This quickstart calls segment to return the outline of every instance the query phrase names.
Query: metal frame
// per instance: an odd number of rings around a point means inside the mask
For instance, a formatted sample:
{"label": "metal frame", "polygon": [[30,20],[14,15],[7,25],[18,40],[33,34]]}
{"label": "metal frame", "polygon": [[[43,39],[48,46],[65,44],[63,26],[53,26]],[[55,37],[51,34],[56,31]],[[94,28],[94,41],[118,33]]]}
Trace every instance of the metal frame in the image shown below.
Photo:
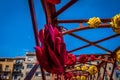
{"label": "metal frame", "polygon": [[[82,24],[87,22],[89,20],[58,20],[57,17],[58,16],[62,13],[67,9],[77,2],[78,1],[80,0],[71,0],[67,3],[62,8],[57,11],[56,10],[55,5],[48,3],[47,0],[40,0],[40,1],[42,4],[43,8],[46,18],[46,24],[51,24],[55,26],[58,26],[58,24],[63,23],[80,23],[80,27],[78,28],[73,29],[71,30],[67,30],[62,32],[63,35],[68,34],[71,36],[72,36],[78,39],[88,43],[88,44],[83,46],[69,51],[69,52],[73,52],[87,47],[90,46],[95,46],[105,51],[111,53],[109,54],[105,54],[108,58],[108,60],[103,59],[105,58],[99,59],[103,61],[102,62],[96,66],[100,69],[103,65],[105,65],[104,72],[105,75],[106,69],[106,64],[109,63],[113,63],[114,66],[113,67],[112,72],[110,78],[110,80],[112,80],[113,73],[116,66],[115,54],[118,49],[120,49],[120,47],[113,51],[110,50],[102,46],[98,45],[98,43],[102,42],[115,37],[120,36],[120,34],[115,34],[110,36],[94,42],[92,42],[84,38],[73,33],[74,32],[83,30],[92,29],[94,29],[89,27],[90,26],[82,26]],[[34,10],[33,0],[28,0],[29,5],[30,9],[31,16],[33,27],[36,43],[37,46],[39,46],[38,35],[38,31],[37,27],[36,18]],[[28,75],[26,76],[25,80],[31,80],[32,77],[34,73],[38,67],[39,64],[36,64],[32,69]],[[97,28],[110,28],[110,24],[106,23],[111,21],[111,19],[101,19],[101,20],[104,24],[101,25]],[[41,68],[42,75],[42,79],[45,80],[46,80],[45,75],[43,68]],[[97,56],[99,57],[104,55],[100,54],[102,55],[99,54]],[[92,80],[91,79],[90,75],[89,74],[88,79]],[[103,75],[102,80],[104,79],[104,75]],[[98,75],[99,76],[100,76],[99,72]],[[112,58],[112,62],[111,60]],[[97,79],[98,80],[98,76]]]}

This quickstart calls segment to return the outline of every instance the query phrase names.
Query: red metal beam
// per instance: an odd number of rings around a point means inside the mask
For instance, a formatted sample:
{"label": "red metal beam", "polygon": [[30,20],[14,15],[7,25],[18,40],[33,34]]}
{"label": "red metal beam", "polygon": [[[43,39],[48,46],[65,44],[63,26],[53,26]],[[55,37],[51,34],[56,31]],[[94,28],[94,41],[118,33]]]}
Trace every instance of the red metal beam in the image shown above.
{"label": "red metal beam", "polygon": [[114,80],[112,79],[114,71],[114,70],[116,67],[116,52],[120,49],[120,45],[118,48],[114,50],[115,51],[111,54],[111,58],[115,59],[114,60],[113,68],[110,76],[110,80]]}
{"label": "red metal beam", "polygon": [[32,22],[34,33],[36,45],[39,46],[38,31],[37,24],[35,13],[34,10],[34,5],[32,0],[28,0],[30,12],[31,16]]}
{"label": "red metal beam", "polygon": [[105,61],[102,61],[98,66],[97,64],[98,70],[100,70],[100,69],[105,63]]}
{"label": "red metal beam", "polygon": [[47,24],[51,24],[55,26],[57,26],[58,25],[57,18],[53,18],[53,17],[56,13],[55,5],[53,5],[48,2],[46,1],[48,0],[41,0],[41,2],[43,7],[44,13],[45,11],[46,22]]}
{"label": "red metal beam", "polygon": [[24,80],[31,80],[32,76],[33,76],[35,71],[36,71],[39,66],[38,62],[37,64],[35,64],[33,68],[31,70],[27,75]]}
{"label": "red metal beam", "polygon": [[47,4],[44,2],[46,0],[41,0],[42,5],[45,15],[46,19],[46,23],[48,23],[48,17],[50,16],[47,16],[48,13],[46,9]]}
{"label": "red metal beam", "polygon": [[91,42],[89,40],[85,39],[80,36],[77,35],[73,33],[69,33],[69,35],[79,39],[90,44]]}
{"label": "red metal beam", "polygon": [[[88,26],[83,27],[81,29],[81,27],[70,30],[65,30],[67,31],[62,32],[63,35],[74,32],[83,30],[90,29],[94,29],[96,28],[92,28]],[[112,25],[108,24],[106,25],[101,25],[97,28],[112,28],[110,26]]]}
{"label": "red metal beam", "polygon": [[71,33],[68,34],[79,39],[84,41],[85,42],[89,43],[89,45],[90,43],[92,47],[92,45],[97,47],[101,49],[111,53],[111,51],[99,45],[94,42],[92,42],[88,40],[76,35],[77,34]]}
{"label": "red metal beam", "polygon": [[[98,57],[101,56],[111,56],[111,54],[107,54],[101,53],[95,53],[94,55]],[[86,55],[91,56],[91,54],[94,54],[92,53]],[[76,55],[74,56],[79,57],[81,55]]]}
{"label": "red metal beam", "polygon": [[103,47],[96,44],[95,45],[95,46],[105,51],[112,53],[112,51],[108,50],[108,49]]}
{"label": "red metal beam", "polygon": [[101,74],[100,73],[100,69],[104,64],[106,62],[102,61],[98,66],[97,64],[98,72],[97,80],[99,80]]}
{"label": "red metal beam", "polygon": [[92,75],[90,75],[90,80],[92,80]]}
{"label": "red metal beam", "polygon": [[99,43],[104,41],[115,37],[120,36],[120,34],[115,34],[113,35],[112,35],[108,37],[102,39],[94,42],[95,43]]}
{"label": "red metal beam", "polygon": [[82,46],[81,47],[68,51],[68,53],[71,53],[78,50],[85,48],[89,46],[91,46],[91,44],[86,44],[88,45]]}
{"label": "red metal beam", "polygon": [[102,80],[104,80],[104,76],[106,71],[107,63],[106,61],[105,66],[103,74]]}
{"label": "red metal beam", "polygon": [[43,7],[44,13],[45,11],[46,22],[47,24],[51,24],[52,22],[52,17],[50,5],[52,5],[45,0],[41,0],[41,2]]}
{"label": "red metal beam", "polygon": [[65,5],[59,10],[57,11],[54,17],[55,18],[67,9],[71,6],[76,2],[79,0],[72,0]]}
{"label": "red metal beam", "polygon": [[[67,52],[71,52],[70,53],[84,48],[87,47],[92,46],[90,45],[95,45],[100,48],[108,52],[112,53],[113,52],[109,50],[98,45],[96,45],[96,43],[100,43],[101,42],[115,37],[120,36],[120,34],[114,34],[114,35],[107,37],[97,41],[93,42],[91,42],[85,39],[82,39],[80,36],[74,35],[76,38],[80,39],[86,42],[89,42],[89,44],[83,46],[69,51]],[[72,35],[74,34],[68,33],[71,35]]]}
{"label": "red metal beam", "polygon": [[97,79],[98,80],[100,75],[99,71],[100,73],[100,69],[98,72]]}
{"label": "red metal beam", "polygon": [[[58,23],[81,23],[88,22],[88,20],[86,19],[82,19],[80,20],[58,20]],[[101,19],[101,21],[105,23],[106,22],[110,22],[111,21],[110,17],[109,19]]]}
{"label": "red metal beam", "polygon": [[[34,5],[32,0],[28,0],[30,10],[32,21],[32,22],[34,33],[36,44],[38,47],[39,45],[38,32],[37,24],[36,19],[34,8]],[[28,76],[24,79],[27,80],[31,80],[32,77],[36,70],[38,66],[35,65],[28,74]],[[41,66],[42,79],[45,80],[45,74],[43,68]],[[30,76],[29,77],[29,75],[30,75]]]}
{"label": "red metal beam", "polygon": [[[55,10],[54,6],[46,2],[46,0],[41,0],[43,5],[43,7],[45,11],[46,16],[47,24],[53,24],[53,25],[57,23],[57,19],[53,19],[55,18],[64,11],[77,1],[78,0],[72,0],[67,4],[64,6],[59,10],[58,9],[58,13],[57,11],[55,15],[54,16]],[[58,20],[59,23],[79,23],[86,22],[89,20]],[[82,30],[89,29],[93,29],[95,28],[91,28],[88,26],[89,27],[78,28],[71,30],[69,30],[62,33],[65,34],[77,31]],[[87,42],[90,44],[80,47],[78,50],[89,46],[94,43],[92,41],[92,43]],[[103,23],[108,22],[112,21],[110,20],[112,19],[101,19],[101,20]],[[109,25],[102,25],[98,28],[108,28],[111,26]],[[105,38],[103,39],[100,41],[101,40],[94,42],[95,43],[98,43],[104,41],[108,39],[111,39],[109,38]],[[97,46],[97,47],[102,48],[102,49],[107,51],[110,52],[109,50],[98,45]],[[103,62],[98,66],[100,67],[105,63]]]}
{"label": "red metal beam", "polygon": [[114,62],[109,60],[103,59],[95,59],[98,60],[104,61],[108,63],[112,63],[113,65]]}
{"label": "red metal beam", "polygon": [[112,52],[111,57],[115,58],[116,57],[116,53],[119,49],[120,51],[120,45],[119,47],[115,49],[113,53]]}
{"label": "red metal beam", "polygon": [[116,58],[113,65],[113,68],[110,76],[110,80],[113,80],[113,76],[114,70],[116,66]]}
{"label": "red metal beam", "polygon": [[[71,53],[78,50],[91,46],[91,44],[87,44],[87,45],[82,46],[78,48],[68,51],[68,53]],[[105,48],[101,47],[97,45],[97,47],[98,47],[108,52],[112,53],[113,52]]]}

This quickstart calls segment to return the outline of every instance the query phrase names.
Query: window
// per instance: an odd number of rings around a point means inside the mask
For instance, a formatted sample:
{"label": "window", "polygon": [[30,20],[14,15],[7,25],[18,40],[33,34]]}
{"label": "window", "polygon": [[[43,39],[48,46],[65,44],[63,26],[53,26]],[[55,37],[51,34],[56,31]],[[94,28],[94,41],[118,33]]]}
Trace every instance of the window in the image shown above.
{"label": "window", "polygon": [[32,68],[33,66],[33,64],[27,64],[27,68]]}
{"label": "window", "polygon": [[36,72],[35,75],[36,76],[40,77],[41,75],[41,73],[40,72]]}
{"label": "window", "polygon": [[14,70],[17,71],[20,69],[17,67],[15,67]]}
{"label": "window", "polygon": [[20,60],[16,60],[16,64],[20,64]]}
{"label": "window", "polygon": [[109,70],[111,70],[111,67],[109,67]]}
{"label": "window", "polygon": [[97,64],[99,64],[99,61],[97,61]]}
{"label": "window", "polygon": [[14,80],[17,80],[17,75],[15,75],[14,78]]}
{"label": "window", "polygon": [[3,76],[8,76],[8,72],[3,74],[5,75]]}
{"label": "window", "polygon": [[28,61],[33,61],[34,60],[33,57],[28,57]]}
{"label": "window", "polygon": [[101,74],[101,72],[98,73]]}
{"label": "window", "polygon": [[9,69],[9,65],[6,65],[5,70],[6,71],[10,70]]}
{"label": "window", "polygon": [[118,72],[116,72],[116,78],[118,78],[120,80],[120,73]]}
{"label": "window", "polygon": [[50,76],[50,73],[46,72],[45,71],[46,76]]}
{"label": "window", "polygon": [[0,62],[5,61],[5,59],[0,59]]}
{"label": "window", "polygon": [[108,78],[106,74],[105,76],[105,80],[108,80]]}
{"label": "window", "polygon": [[8,62],[12,62],[14,60],[12,59],[7,59]]}
{"label": "window", "polygon": [[38,68],[42,68],[40,66],[40,64]]}
{"label": "window", "polygon": [[0,64],[0,71],[2,71],[2,64]]}
{"label": "window", "polygon": [[23,77],[23,73],[21,73],[21,77]]}
{"label": "window", "polygon": [[24,66],[22,66],[22,69],[24,69]]}
{"label": "window", "polygon": [[88,64],[91,64],[91,62],[88,62]]}
{"label": "window", "polygon": [[26,74],[27,76],[29,72],[26,72]]}

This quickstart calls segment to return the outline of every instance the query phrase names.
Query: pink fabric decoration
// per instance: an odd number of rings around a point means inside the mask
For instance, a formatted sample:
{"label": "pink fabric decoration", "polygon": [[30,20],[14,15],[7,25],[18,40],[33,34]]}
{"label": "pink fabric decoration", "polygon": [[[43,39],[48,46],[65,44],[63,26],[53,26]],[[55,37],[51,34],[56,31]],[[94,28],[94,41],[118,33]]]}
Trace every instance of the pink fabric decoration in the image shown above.
{"label": "pink fabric decoration", "polygon": [[72,78],[73,74],[72,72],[67,72],[65,75],[68,80],[70,80]]}
{"label": "pink fabric decoration", "polygon": [[69,52],[66,56],[65,63],[65,65],[70,66],[76,64],[76,60],[77,60],[75,55],[74,55],[70,53]]}
{"label": "pink fabric decoration", "polygon": [[89,57],[90,61],[92,61],[96,59],[96,56],[94,55],[90,55],[90,59]]}
{"label": "pink fabric decoration", "polygon": [[79,59],[78,60],[79,62],[85,64],[88,60],[88,56],[86,55],[80,55]]}
{"label": "pink fabric decoration", "polygon": [[42,30],[40,30],[39,35],[39,37],[41,45],[40,47],[38,46],[35,47],[37,54],[36,52],[37,58],[41,66],[47,71],[54,74],[62,74],[64,71],[64,57],[66,56],[64,56],[66,53],[66,48],[65,44],[63,40],[62,34],[60,34],[57,28],[52,26],[53,25],[45,25],[44,29]]}

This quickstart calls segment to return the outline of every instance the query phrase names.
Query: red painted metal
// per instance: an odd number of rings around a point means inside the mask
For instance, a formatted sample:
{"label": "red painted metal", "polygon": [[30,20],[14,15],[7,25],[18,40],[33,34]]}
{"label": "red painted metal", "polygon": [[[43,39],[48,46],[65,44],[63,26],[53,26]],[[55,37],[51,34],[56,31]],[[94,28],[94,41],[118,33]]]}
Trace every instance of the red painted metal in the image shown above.
{"label": "red painted metal", "polygon": [[116,65],[116,59],[114,62],[112,71],[110,76],[110,80],[113,80],[113,75]]}
{"label": "red painted metal", "polygon": [[40,65],[39,64],[35,64],[34,66],[25,78],[24,80],[31,80],[32,77],[37,69]]}
{"label": "red painted metal", "polygon": [[104,76],[106,71],[107,63],[106,61],[105,63],[104,72],[103,73],[102,80],[104,80]]}
{"label": "red painted metal", "polygon": [[[57,26],[58,26],[59,23],[81,23],[79,28],[76,28],[71,30],[67,30],[62,32],[63,35],[68,34],[69,34],[69,35],[84,41],[85,42],[89,43],[88,44],[80,47],[73,50],[68,51],[70,52],[74,52],[74,51],[82,49],[92,45],[97,47],[103,50],[105,50],[105,51],[110,53],[111,55],[112,56],[108,55],[106,56],[112,59],[116,58],[115,57],[115,51],[113,52],[110,50],[99,45],[97,44],[99,43],[112,38],[119,36],[120,34],[116,34],[102,39],[94,42],[92,42],[81,37],[72,33],[72,32],[84,30],[90,29],[94,29],[96,28],[91,28],[88,26],[86,26],[86,27],[81,24],[85,22],[85,23],[89,21],[87,20],[57,20],[57,16],[59,15],[72,5],[79,0],[72,0],[69,2],[59,10],[56,12],[55,5],[53,5],[47,2],[47,0],[41,0],[41,4],[42,3],[46,18],[46,22],[47,24],[51,24]],[[112,20],[110,19],[101,19],[102,22],[107,24],[103,24],[98,27],[99,28],[111,28],[111,25],[106,23],[106,22],[110,22]],[[98,60],[102,60],[102,62],[96,66],[100,69],[103,65],[108,64],[105,62],[109,62],[111,61],[107,60],[100,58],[102,59],[98,59]],[[115,62],[114,65],[113,70],[111,75],[112,77],[114,69],[115,65]],[[37,25],[36,24],[33,20],[33,25]],[[98,75],[97,80],[99,76],[100,76],[98,72]],[[34,20],[35,17],[31,18]],[[38,33],[36,32],[34,32],[34,34]],[[35,29],[36,31],[38,30],[36,29]],[[40,42],[36,43],[39,44],[39,43]],[[37,40],[37,38],[35,35],[36,38]],[[112,60],[111,63],[113,62]],[[102,56],[101,54],[100,56]],[[105,69],[106,71],[106,68]],[[105,74],[105,71],[104,72]]]}
{"label": "red painted metal", "polygon": [[[84,23],[89,21],[86,19],[82,19],[80,20],[58,20],[58,23]],[[105,23],[106,22],[110,22],[112,20],[110,19],[101,19],[101,21]]]}
{"label": "red painted metal", "polygon": [[78,50],[85,48],[92,45],[88,44],[84,46],[82,46],[73,50],[68,51],[68,53],[71,53]]}
{"label": "red painted metal", "polygon": [[108,37],[102,39],[94,42],[95,43],[99,43],[112,38],[120,36],[119,34],[116,34],[112,35]]}
{"label": "red painted metal", "polygon": [[67,52],[71,52],[69,53],[82,49],[86,47],[88,47],[92,45],[93,45],[102,49],[108,52],[112,53],[113,52],[109,50],[96,44],[96,43],[100,43],[101,42],[115,37],[120,36],[119,34],[116,34],[102,39],[94,42],[91,42],[85,39],[80,37],[80,36],[75,35],[72,33],[68,33],[73,36],[86,42],[90,44],[88,44],[86,45],[72,50],[71,50]]}
{"label": "red painted metal", "polygon": [[[83,28],[79,27],[71,30],[67,30],[61,33],[63,34],[63,35],[74,32],[84,30],[90,29],[94,29],[95,28],[91,28],[88,26],[84,26]],[[97,28],[112,28],[110,26],[112,25],[108,24],[106,25],[101,25]]]}
{"label": "red painted metal", "polygon": [[61,14],[61,13],[67,9],[76,2],[79,0],[72,0],[69,2],[59,10],[57,11],[55,16],[54,17],[54,18]]}
{"label": "red painted metal", "polygon": [[28,0],[29,6],[30,11],[31,15],[32,22],[34,33],[36,44],[38,47],[39,45],[38,34],[37,23],[35,14],[34,9],[34,7],[33,0]]}
{"label": "red painted metal", "polygon": [[74,37],[84,41],[85,42],[89,43],[91,45],[95,46],[108,52],[113,53],[111,51],[95,43],[102,42],[100,41],[92,42],[88,40],[76,35],[77,34],[71,33],[68,34]]}
{"label": "red painted metal", "polygon": [[49,3],[45,0],[41,0],[42,5],[46,16],[46,22],[47,24],[51,24],[55,26],[59,25],[57,23],[57,18],[53,18],[53,17],[56,13],[55,5],[53,5]]}
{"label": "red painted metal", "polygon": [[[36,18],[34,10],[34,5],[32,0],[28,0],[30,10],[32,21],[34,33],[35,37],[36,45],[39,46],[38,33],[37,25]],[[26,80],[31,80],[32,77],[37,69],[39,64],[38,64],[34,66],[28,74],[25,79]],[[45,74],[43,68],[41,66],[42,79],[45,80]]]}
{"label": "red painted metal", "polygon": [[98,80],[100,75],[99,70],[97,74],[99,74],[97,76],[97,80]]}

